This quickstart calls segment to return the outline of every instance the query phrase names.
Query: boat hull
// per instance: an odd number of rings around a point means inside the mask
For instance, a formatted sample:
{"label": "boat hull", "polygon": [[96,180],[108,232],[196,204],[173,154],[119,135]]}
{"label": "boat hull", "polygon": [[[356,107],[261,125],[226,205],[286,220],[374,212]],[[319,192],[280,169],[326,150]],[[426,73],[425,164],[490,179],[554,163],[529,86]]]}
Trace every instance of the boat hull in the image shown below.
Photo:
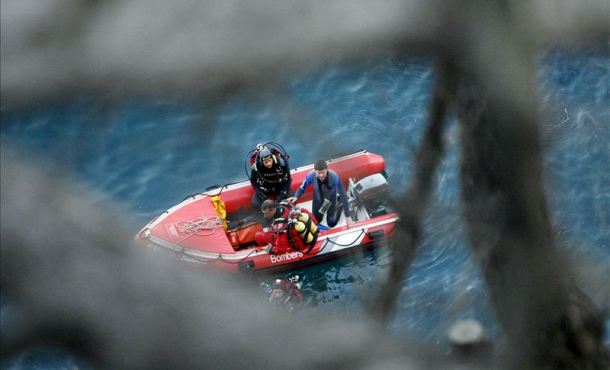
{"label": "boat hull", "polygon": [[[349,227],[345,226],[328,232],[321,233],[315,246],[308,253],[295,251],[275,255],[265,252],[262,247],[247,249],[234,254],[204,254],[189,250],[176,251],[172,253],[173,257],[193,267],[200,268],[211,268],[232,271],[242,271],[265,272],[285,270],[313,264],[346,255],[360,252],[380,245],[382,241],[392,236],[399,216],[394,213],[389,213],[366,222],[358,222]],[[158,249],[154,244],[149,246]]]}

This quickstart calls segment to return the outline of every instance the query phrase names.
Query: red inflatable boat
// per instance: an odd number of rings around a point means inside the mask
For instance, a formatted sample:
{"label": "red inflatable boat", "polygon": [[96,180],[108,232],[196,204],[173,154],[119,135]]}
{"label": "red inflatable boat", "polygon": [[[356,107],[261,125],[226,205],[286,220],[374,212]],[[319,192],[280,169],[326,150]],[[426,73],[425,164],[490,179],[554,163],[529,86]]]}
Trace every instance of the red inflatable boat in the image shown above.
{"label": "red inflatable boat", "polygon": [[[254,214],[249,201],[254,193],[249,181],[226,185],[189,196],[179,204],[162,213],[142,228],[136,236],[137,243],[159,251],[165,251],[175,258],[191,266],[239,271],[267,271],[288,269],[313,263],[374,246],[379,241],[392,235],[398,220],[398,215],[386,209],[384,202],[389,188],[384,175],[385,164],[382,156],[365,151],[354,153],[329,160],[328,167],[340,175],[350,200],[350,210],[353,224],[347,226],[343,215],[335,227],[320,232],[315,246],[307,253],[295,251],[277,255],[269,254],[254,242],[254,233],[263,227],[251,216],[239,219],[239,215]],[[313,170],[313,164],[291,170],[293,192],[297,189],[309,172]],[[310,188],[299,200],[298,206],[311,209],[312,192]],[[223,204],[226,211],[226,226],[222,212]]]}

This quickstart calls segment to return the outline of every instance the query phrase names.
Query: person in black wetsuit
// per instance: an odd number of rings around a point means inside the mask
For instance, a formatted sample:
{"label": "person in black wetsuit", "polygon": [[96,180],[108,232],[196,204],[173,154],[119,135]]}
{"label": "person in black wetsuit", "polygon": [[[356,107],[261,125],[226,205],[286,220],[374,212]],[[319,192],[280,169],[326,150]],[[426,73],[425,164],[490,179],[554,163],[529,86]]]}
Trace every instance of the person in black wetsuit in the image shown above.
{"label": "person in black wetsuit", "polygon": [[251,167],[250,178],[251,184],[255,191],[252,197],[251,202],[253,207],[258,210],[263,202],[267,199],[273,199],[278,201],[292,196],[291,185],[292,181],[287,160],[283,157],[281,153],[273,151],[264,145],[258,152],[254,161]]}

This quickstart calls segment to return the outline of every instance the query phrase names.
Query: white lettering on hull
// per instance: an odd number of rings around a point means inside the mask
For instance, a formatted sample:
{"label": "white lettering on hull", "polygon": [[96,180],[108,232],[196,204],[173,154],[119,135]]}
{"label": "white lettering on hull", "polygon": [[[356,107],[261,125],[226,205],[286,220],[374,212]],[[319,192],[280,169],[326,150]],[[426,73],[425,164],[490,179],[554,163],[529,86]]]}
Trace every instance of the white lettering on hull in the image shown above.
{"label": "white lettering on hull", "polygon": [[290,260],[297,259],[303,257],[303,253],[299,252],[290,252],[292,253],[287,253],[279,255],[270,255],[271,263],[277,263],[284,262]]}

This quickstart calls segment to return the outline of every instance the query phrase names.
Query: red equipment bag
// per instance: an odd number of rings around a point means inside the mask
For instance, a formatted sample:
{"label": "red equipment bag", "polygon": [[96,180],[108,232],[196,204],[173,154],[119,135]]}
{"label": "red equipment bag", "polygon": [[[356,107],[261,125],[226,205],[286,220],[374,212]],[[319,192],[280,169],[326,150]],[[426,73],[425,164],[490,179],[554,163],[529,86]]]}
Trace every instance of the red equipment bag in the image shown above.
{"label": "red equipment bag", "polygon": [[251,221],[232,229],[227,231],[227,235],[230,242],[233,247],[237,248],[247,243],[255,242],[255,234],[263,229],[261,224],[255,221]]}

